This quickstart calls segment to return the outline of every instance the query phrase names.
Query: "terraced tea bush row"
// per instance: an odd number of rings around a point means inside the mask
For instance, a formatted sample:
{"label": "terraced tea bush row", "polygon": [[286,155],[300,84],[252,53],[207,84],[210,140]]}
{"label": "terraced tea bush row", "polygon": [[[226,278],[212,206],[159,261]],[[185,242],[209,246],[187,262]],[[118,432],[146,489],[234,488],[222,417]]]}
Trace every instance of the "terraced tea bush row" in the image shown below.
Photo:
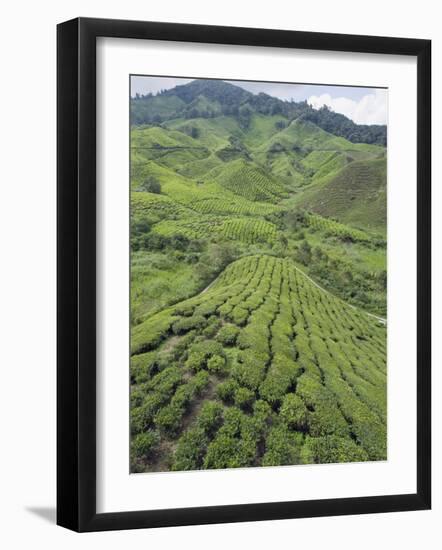
{"label": "terraced tea bush row", "polygon": [[263,242],[274,242],[276,235],[276,229],[275,225],[264,220],[249,218],[226,218],[212,216],[200,217],[188,218],[184,220],[168,220],[159,223],[154,226],[153,231],[166,236],[171,236],[177,234],[182,234],[191,239],[215,238],[220,237],[232,240],[238,240],[248,244]]}
{"label": "terraced tea bush row", "polygon": [[285,190],[279,182],[271,177],[256,165],[248,163],[241,159],[229,163],[225,166],[216,168],[208,175],[213,177],[224,187],[238,195],[252,201],[275,201],[275,199],[288,196]]}
{"label": "terraced tea bush row", "polygon": [[245,218],[233,219],[231,218],[226,220],[223,224],[222,234],[229,239],[237,239],[249,244],[261,242],[274,242],[276,235],[276,229],[275,225],[265,220],[253,219],[243,219]]}
{"label": "terraced tea bush row", "polygon": [[219,468],[285,464],[377,460],[386,458],[386,396],[385,327],[372,318],[318,288],[288,260],[262,254],[245,257],[230,264],[207,291],[155,315],[134,330],[131,366],[132,390],[131,394],[132,462],[136,470]]}
{"label": "terraced tea bush row", "polygon": [[363,231],[355,229],[340,223],[334,220],[310,213],[305,213],[305,218],[308,224],[315,230],[322,230],[345,240],[347,239],[353,241],[367,242],[371,240],[371,238],[369,234]]}
{"label": "terraced tea bush row", "polygon": [[181,217],[192,215],[192,211],[183,206],[175,201],[164,195],[142,192],[132,192],[131,197],[131,203],[132,219],[148,217],[160,220],[165,218],[170,219],[183,218]]}
{"label": "terraced tea bush row", "polygon": [[198,200],[191,205],[193,209],[203,214],[229,214],[255,216],[263,216],[279,210],[279,207],[275,205],[249,201],[245,199],[235,198],[234,200],[226,199],[222,197],[214,196]]}

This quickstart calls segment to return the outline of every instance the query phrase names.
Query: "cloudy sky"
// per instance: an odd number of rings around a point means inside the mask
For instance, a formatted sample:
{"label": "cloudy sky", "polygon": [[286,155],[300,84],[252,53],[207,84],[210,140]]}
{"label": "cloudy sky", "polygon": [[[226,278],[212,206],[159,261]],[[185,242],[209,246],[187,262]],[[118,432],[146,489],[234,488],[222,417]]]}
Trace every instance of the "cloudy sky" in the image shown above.
{"label": "cloudy sky", "polygon": [[[326,105],[334,111],[344,114],[358,124],[387,124],[387,98],[388,92],[384,89],[357,87],[302,84],[285,84],[266,82],[232,81],[226,81],[243,88],[255,94],[263,92],[281,99],[299,101],[307,100],[315,109]],[[191,79],[179,78],[132,76],[131,81],[131,95],[151,93],[155,94],[162,89],[168,89],[191,82]]]}

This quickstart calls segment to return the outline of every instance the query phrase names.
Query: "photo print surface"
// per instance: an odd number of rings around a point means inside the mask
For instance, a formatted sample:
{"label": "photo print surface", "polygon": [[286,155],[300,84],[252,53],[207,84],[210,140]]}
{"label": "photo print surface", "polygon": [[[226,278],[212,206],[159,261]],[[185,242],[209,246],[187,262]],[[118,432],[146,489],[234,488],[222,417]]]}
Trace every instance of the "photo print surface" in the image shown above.
{"label": "photo print surface", "polygon": [[130,244],[131,250],[130,473],[380,461],[387,460],[387,252],[387,90],[348,86],[212,80],[135,75],[130,76]]}

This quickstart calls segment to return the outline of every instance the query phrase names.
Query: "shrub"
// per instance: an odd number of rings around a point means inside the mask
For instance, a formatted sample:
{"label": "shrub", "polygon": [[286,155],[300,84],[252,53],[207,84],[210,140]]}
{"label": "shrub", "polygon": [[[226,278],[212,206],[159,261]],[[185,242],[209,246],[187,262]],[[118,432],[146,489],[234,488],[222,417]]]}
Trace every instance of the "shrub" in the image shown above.
{"label": "shrub", "polygon": [[[212,340],[196,339],[190,348],[188,358],[186,362],[186,367],[196,371],[205,367],[210,359],[215,356],[219,356],[225,363],[225,356],[221,344]],[[219,367],[220,362],[218,361],[213,363],[213,368]]]}
{"label": "shrub", "polygon": [[250,350],[242,350],[238,355],[238,362],[233,366],[232,371],[233,376],[237,379],[240,384],[246,386],[254,391],[258,388],[261,381],[265,374],[267,361],[269,357],[264,354],[257,353]]}
{"label": "shrub", "polygon": [[132,386],[130,390],[130,408],[132,409],[141,406],[143,402],[146,395],[146,392],[144,391],[142,386]]}
{"label": "shrub", "polygon": [[234,397],[234,404],[243,409],[247,409],[251,407],[252,404],[255,399],[255,395],[254,392],[247,388],[243,387],[239,387],[235,392]]}
{"label": "shrub", "polygon": [[139,434],[132,440],[132,450],[136,457],[141,458],[148,458],[152,453],[155,447],[159,441],[159,437],[158,433],[150,430]]}
{"label": "shrub", "polygon": [[216,316],[211,316],[207,322],[207,326],[205,327],[203,331],[203,335],[209,338],[211,338],[215,336],[221,324],[219,318]]}
{"label": "shrub", "polygon": [[193,378],[190,383],[192,384],[194,388],[197,395],[206,387],[209,381],[209,377],[208,373],[204,371],[199,371]]}
{"label": "shrub", "polygon": [[130,415],[131,433],[136,434],[145,431],[153,421],[154,415],[167,400],[168,398],[163,394],[154,392],[146,396],[141,406],[137,407],[131,409]]}
{"label": "shrub", "polygon": [[272,428],[266,440],[266,451],[263,457],[262,464],[266,466],[288,465],[300,463],[300,451],[302,443],[302,434],[292,432],[283,424],[279,424]]}
{"label": "shrub", "polygon": [[261,423],[267,423],[270,418],[271,418],[272,414],[272,410],[268,403],[262,400],[256,400],[253,406],[254,418],[258,419]]}
{"label": "shrub", "polygon": [[181,369],[175,366],[171,366],[166,368],[155,376],[147,385],[146,388],[148,390],[154,390],[154,391],[169,397],[171,396],[177,386],[182,380],[182,373]]}
{"label": "shrub", "polygon": [[181,420],[184,410],[179,406],[170,404],[166,406],[159,410],[155,417],[155,424],[160,431],[164,434],[174,436],[179,429],[181,424]]}
{"label": "shrub", "polygon": [[183,410],[185,409],[193,397],[195,393],[195,389],[190,381],[189,383],[179,386],[171,400],[171,406],[178,410],[178,409]]}
{"label": "shrub", "polygon": [[207,368],[210,372],[214,373],[218,373],[222,371],[224,368],[226,363],[225,358],[219,355],[214,355],[208,359],[207,364]]}
{"label": "shrub", "polygon": [[224,345],[231,346],[235,345],[237,337],[240,331],[240,329],[234,325],[230,324],[225,324],[219,331],[216,338],[220,342]]}
{"label": "shrub", "polygon": [[155,363],[155,352],[148,352],[142,354],[136,355],[131,357],[130,362],[130,371],[131,379],[132,383],[140,384],[149,380],[154,372],[156,364]]}
{"label": "shrub", "polygon": [[233,403],[234,399],[235,392],[239,387],[238,383],[233,379],[229,379],[224,382],[220,383],[217,387],[216,391],[219,398],[226,403]]}
{"label": "shrub", "polygon": [[152,193],[156,194],[160,194],[161,192],[161,185],[159,181],[154,177],[150,176],[144,180],[140,186],[140,190],[143,191]]}
{"label": "shrub", "polygon": [[203,405],[198,416],[197,423],[198,427],[202,429],[205,434],[212,436],[218,429],[221,425],[223,420],[223,407],[218,403],[214,401],[206,401]]}
{"label": "shrub", "polygon": [[280,412],[281,417],[289,427],[298,430],[305,430],[308,425],[308,412],[303,401],[298,395],[292,393],[286,395],[283,400]]}
{"label": "shrub", "polygon": [[197,427],[186,431],[180,438],[175,453],[172,465],[172,471],[195,470],[201,468],[203,460],[208,444],[208,439],[203,429]]}
{"label": "shrub", "polygon": [[164,310],[136,326],[132,329],[131,338],[131,353],[135,354],[149,351],[155,348],[168,336],[170,328],[173,323],[177,318],[170,315],[169,310]]}
{"label": "shrub", "polygon": [[311,250],[311,246],[309,244],[306,240],[303,240],[297,250],[295,259],[304,265],[308,266],[311,262],[312,258]]}
{"label": "shrub", "polygon": [[184,317],[180,319],[173,324],[172,329],[175,334],[182,334],[190,331],[194,329],[200,329],[205,325],[206,321],[204,317],[200,315],[194,315],[190,317]]}
{"label": "shrub", "polygon": [[177,364],[175,362],[175,355],[173,351],[167,351],[161,350],[156,354],[154,367],[159,371],[162,371],[169,367],[175,366],[176,368]]}
{"label": "shrub", "polygon": [[197,371],[203,367],[205,363],[206,357],[205,353],[201,351],[194,351],[189,354],[189,355],[186,361],[185,366],[187,368],[192,370]]}
{"label": "shrub", "polygon": [[230,315],[235,324],[241,326],[245,325],[249,315],[249,311],[238,305],[238,306],[234,307]]}
{"label": "shrub", "polygon": [[347,462],[364,461],[368,460],[368,456],[365,450],[349,438],[333,436],[323,436],[325,437],[313,438],[311,437],[307,439],[306,444],[305,454],[312,462],[320,464],[323,463],[340,463]]}
{"label": "shrub", "polygon": [[253,464],[255,460],[257,444],[260,437],[260,425],[253,418],[243,414],[239,409],[232,407],[224,411],[224,424],[219,430],[216,437],[209,445],[204,462],[204,468],[229,468],[249,466]]}
{"label": "shrub", "polygon": [[208,383],[209,379],[208,373],[204,371],[200,371],[186,383],[178,387],[169,404],[176,409],[181,409],[184,411],[187,407],[190,401],[204,389]]}
{"label": "shrub", "polygon": [[175,306],[175,314],[182,316],[186,316],[187,317],[192,315],[195,307],[192,303],[185,302],[182,304],[178,304],[180,305]]}
{"label": "shrub", "polygon": [[194,339],[197,333],[194,330],[187,333],[186,335],[182,336],[174,347],[172,351],[174,358],[177,359],[181,357],[187,350],[190,346]]}
{"label": "shrub", "polygon": [[204,468],[211,469],[209,468],[219,469],[223,468],[245,466],[237,457],[238,447],[239,442],[237,439],[225,434],[218,434],[215,440],[210,443],[204,461]]}
{"label": "shrub", "polygon": [[266,377],[259,389],[260,396],[275,406],[279,404],[297,377],[300,372],[300,367],[291,359],[281,353],[277,352],[273,358],[273,360]]}

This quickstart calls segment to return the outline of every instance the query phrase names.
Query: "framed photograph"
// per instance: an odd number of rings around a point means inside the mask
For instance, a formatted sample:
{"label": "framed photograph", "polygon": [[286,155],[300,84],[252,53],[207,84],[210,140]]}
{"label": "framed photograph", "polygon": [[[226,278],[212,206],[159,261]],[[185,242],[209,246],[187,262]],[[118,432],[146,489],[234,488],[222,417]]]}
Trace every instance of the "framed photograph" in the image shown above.
{"label": "framed photograph", "polygon": [[429,509],[431,505],[430,386],[430,42],[426,40],[81,18],[58,25],[58,524],[77,531],[92,531]]}

